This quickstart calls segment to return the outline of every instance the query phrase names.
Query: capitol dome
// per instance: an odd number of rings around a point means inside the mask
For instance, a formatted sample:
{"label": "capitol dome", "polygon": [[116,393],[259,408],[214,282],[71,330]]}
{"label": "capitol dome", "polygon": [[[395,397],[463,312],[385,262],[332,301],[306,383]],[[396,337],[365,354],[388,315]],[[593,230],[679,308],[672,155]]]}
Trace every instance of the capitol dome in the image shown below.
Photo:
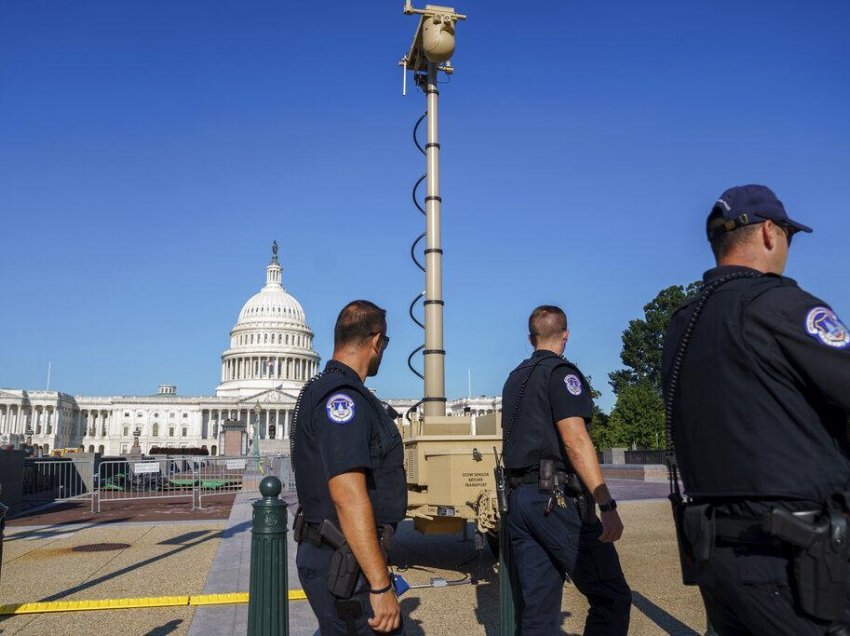
{"label": "capitol dome", "polygon": [[295,298],[286,292],[282,284],[282,269],[279,262],[276,241],[272,249],[272,260],[266,268],[266,285],[245,303],[230,334],[230,347],[222,353],[221,383],[216,390],[216,395],[247,397],[275,388],[298,392],[305,382],[318,372],[319,357],[312,347],[313,333],[308,326],[303,308]]}

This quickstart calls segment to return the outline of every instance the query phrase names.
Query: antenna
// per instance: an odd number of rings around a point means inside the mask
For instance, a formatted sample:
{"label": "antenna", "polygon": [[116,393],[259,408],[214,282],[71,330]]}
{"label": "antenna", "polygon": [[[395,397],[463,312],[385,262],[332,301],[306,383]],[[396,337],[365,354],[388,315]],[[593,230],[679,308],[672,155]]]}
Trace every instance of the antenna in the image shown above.
{"label": "antenna", "polygon": [[415,84],[426,94],[427,108],[427,142],[425,146],[427,189],[425,200],[426,229],[425,262],[424,268],[426,285],[424,305],[425,321],[425,342],[422,348],[424,359],[424,385],[423,410],[425,416],[446,416],[445,379],[445,353],[443,341],[442,257],[441,238],[441,200],[439,188],[438,91],[437,73],[443,72],[450,76],[454,71],[450,61],[455,49],[455,29],[457,21],[466,19],[465,15],[456,13],[453,8],[427,4],[424,9],[415,9],[409,0],[405,0],[404,15],[420,15],[411,46],[400,62],[404,69],[405,81],[402,88],[406,93],[406,70],[413,71]]}

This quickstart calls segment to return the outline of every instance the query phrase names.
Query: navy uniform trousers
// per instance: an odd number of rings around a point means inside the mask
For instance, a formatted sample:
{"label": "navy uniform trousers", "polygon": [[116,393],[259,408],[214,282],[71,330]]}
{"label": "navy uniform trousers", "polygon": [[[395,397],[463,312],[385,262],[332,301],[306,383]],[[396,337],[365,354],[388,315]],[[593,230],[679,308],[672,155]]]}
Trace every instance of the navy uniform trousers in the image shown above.
{"label": "navy uniform trousers", "polygon": [[588,599],[590,606],[584,633],[591,635],[625,635],[628,630],[631,601],[631,592],[626,582],[613,544],[598,542],[602,529],[601,522],[582,524],[574,503],[568,497],[566,509],[555,506],[549,514],[544,514],[550,495],[539,493],[536,484],[517,486],[510,492],[508,521],[512,558],[517,571],[523,605],[519,621],[521,636],[550,635],[561,633],[561,602],[565,577],[569,577],[579,591]]}
{"label": "navy uniform trousers", "polygon": [[850,590],[845,608],[845,622],[830,623],[809,617],[796,608],[795,595],[793,588],[793,561],[788,550],[766,546],[725,545],[715,547],[708,562],[698,565],[697,578],[706,608],[708,620],[720,636],[768,635],[811,636],[823,634],[850,635]]}
{"label": "navy uniform trousers", "polygon": [[[317,547],[305,541],[299,544],[296,559],[296,563],[301,585],[318,620],[321,636],[348,636],[349,630],[346,621],[339,617],[336,604],[337,598],[331,594],[327,584],[330,561],[334,551],[329,547]],[[360,604],[361,616],[353,621],[357,635],[370,635],[375,634],[366,621],[373,616],[369,596],[369,585],[361,573],[351,600]],[[398,630],[391,633],[395,635],[404,634],[403,622]]]}

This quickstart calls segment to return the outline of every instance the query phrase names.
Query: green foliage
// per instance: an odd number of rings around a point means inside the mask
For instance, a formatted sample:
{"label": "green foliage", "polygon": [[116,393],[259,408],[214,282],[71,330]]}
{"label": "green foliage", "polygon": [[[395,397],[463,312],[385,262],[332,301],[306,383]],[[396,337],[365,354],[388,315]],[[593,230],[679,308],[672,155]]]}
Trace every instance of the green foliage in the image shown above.
{"label": "green foliage", "polygon": [[595,389],[592,384],[592,380],[588,375],[587,379],[590,386],[591,394],[593,401],[593,411],[589,434],[596,448],[601,450],[612,446],[612,439],[609,427],[609,416],[597,406],[596,400],[601,396],[601,392]]}
{"label": "green foliage", "polygon": [[672,315],[679,306],[697,294],[702,284],[695,282],[686,287],[675,285],[660,291],[652,301],[644,306],[644,318],[631,320],[622,336],[623,348],[621,354],[621,359],[625,367],[609,374],[609,380],[617,398],[602,436],[609,446],[635,446],[641,448],[664,448],[666,444],[661,379],[663,344]]}
{"label": "green foliage", "polygon": [[644,380],[634,384],[625,385],[618,394],[616,404],[609,418],[609,426],[616,445],[629,447],[633,445],[641,449],[662,448],[666,447],[664,406],[660,394],[649,381]]}
{"label": "green foliage", "polygon": [[679,306],[698,292],[701,283],[692,283],[685,288],[679,285],[675,285],[660,291],[650,303],[644,306],[644,318],[631,320],[622,337],[623,345],[621,359],[626,368],[609,373],[609,379],[615,394],[619,395],[624,386],[637,384],[646,380],[661,394],[661,367],[663,343],[672,315]]}

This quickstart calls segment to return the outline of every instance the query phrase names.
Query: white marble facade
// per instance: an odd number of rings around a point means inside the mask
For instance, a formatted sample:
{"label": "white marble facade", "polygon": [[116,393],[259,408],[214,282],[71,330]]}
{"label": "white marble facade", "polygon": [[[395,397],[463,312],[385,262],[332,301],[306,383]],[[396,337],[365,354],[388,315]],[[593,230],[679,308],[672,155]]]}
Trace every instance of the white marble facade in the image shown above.
{"label": "white marble facade", "polygon": [[[114,455],[129,451],[137,429],[142,453],[155,446],[181,448],[206,446],[211,454],[219,454],[221,426],[227,418],[246,422],[249,440],[253,441],[255,425],[262,447],[280,448],[280,444],[263,441],[288,439],[295,402],[303,384],[319,371],[320,357],[312,348],[313,336],[300,303],[285,291],[275,242],[271,261],[266,268],[266,285],[245,303],[230,334],[229,345],[221,357],[221,377],[215,396],[185,397],[178,395],[175,385],[161,385],[157,394],[145,396],[73,396],[60,392],[0,388],[0,443],[21,446],[27,438],[45,454],[57,449],[82,447],[86,451]],[[501,409],[501,397],[480,397],[448,401],[447,415],[481,415]],[[403,415],[417,401],[400,399],[387,401]]]}
{"label": "white marble facade", "polygon": [[319,370],[320,357],[312,348],[313,335],[301,306],[282,286],[282,273],[275,242],[271,261],[266,268],[266,285],[244,305],[230,334],[229,346],[221,356],[221,381],[214,396],[186,397],[178,395],[175,385],[161,385],[157,394],[146,396],[73,396],[57,391],[32,391],[0,388],[0,443],[20,446],[29,436],[43,454],[62,448],[77,448],[111,455],[127,452],[133,444],[135,430],[139,431],[139,444],[143,453],[156,445],[180,448],[206,446],[212,455],[218,453],[222,424],[229,418],[246,422],[249,438],[253,441],[255,424],[260,440],[288,438],[296,399],[303,384]]}

